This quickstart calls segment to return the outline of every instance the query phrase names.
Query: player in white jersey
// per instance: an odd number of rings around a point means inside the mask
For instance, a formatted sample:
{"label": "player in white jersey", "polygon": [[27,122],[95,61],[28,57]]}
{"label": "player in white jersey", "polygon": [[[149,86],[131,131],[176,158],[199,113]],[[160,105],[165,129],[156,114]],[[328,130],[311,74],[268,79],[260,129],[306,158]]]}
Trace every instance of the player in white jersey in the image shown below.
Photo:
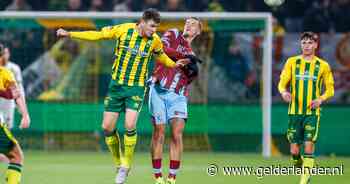
{"label": "player in white jersey", "polygon": [[[1,98],[0,96],[0,117],[3,121],[7,123],[7,126],[10,130],[13,126],[14,118],[15,106],[16,108],[15,101],[12,99],[8,100],[10,99]],[[24,91],[24,89],[22,83],[22,76],[20,67],[16,64],[10,61],[10,51],[8,47],[7,46],[4,50],[4,59],[0,62],[0,66],[2,66],[6,68],[12,72],[14,76],[20,90],[20,91],[24,97],[25,96]]]}

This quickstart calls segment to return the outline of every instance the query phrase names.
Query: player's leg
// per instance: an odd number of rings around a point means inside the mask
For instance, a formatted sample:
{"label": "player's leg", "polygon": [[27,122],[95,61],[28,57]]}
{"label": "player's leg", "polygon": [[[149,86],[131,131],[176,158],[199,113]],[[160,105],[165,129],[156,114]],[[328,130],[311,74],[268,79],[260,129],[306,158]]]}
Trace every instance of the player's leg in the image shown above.
{"label": "player's leg", "polygon": [[104,102],[104,110],[102,126],[104,133],[105,137],[105,141],[108,148],[112,155],[116,169],[118,170],[121,165],[121,145],[118,132],[115,125],[118,119],[119,115],[120,112],[124,111],[125,105],[123,98],[119,95],[120,88],[116,85],[112,81],[110,85],[108,94],[105,99]]}
{"label": "player's leg", "polygon": [[124,183],[132,164],[134,152],[137,141],[137,137],[136,124],[138,115],[141,110],[143,103],[145,88],[141,87],[130,87],[124,86],[122,91],[122,95],[124,95],[125,107],[125,122],[124,126],[126,130],[124,136],[124,153],[121,158],[122,163],[116,178],[116,183]]}
{"label": "player's leg", "polygon": [[149,110],[152,117],[153,130],[151,144],[151,155],[153,171],[156,182],[154,183],[159,184],[165,183],[164,182],[162,175],[162,160],[163,148],[165,136],[166,118],[166,114],[165,103],[163,99],[162,100],[162,95],[158,94],[156,90],[151,85],[149,95]]}
{"label": "player's leg", "polygon": [[289,115],[288,129],[287,132],[287,138],[290,144],[290,149],[292,164],[297,167],[301,167],[302,165],[303,159],[301,155],[300,145],[302,144],[303,136],[303,130],[302,123],[301,121],[302,117],[298,115]]}
{"label": "player's leg", "polygon": [[169,104],[172,104],[168,107],[167,111],[171,126],[171,130],[170,151],[170,156],[169,175],[167,181],[167,183],[171,184],[175,183],[176,175],[180,167],[182,153],[183,151],[183,132],[185,125],[185,119],[187,119],[187,100],[185,96],[178,95],[174,93],[172,93],[168,98]]}
{"label": "player's leg", "polygon": [[6,183],[9,184],[17,184],[20,182],[21,178],[21,170],[23,163],[23,154],[19,145],[11,133],[4,125],[0,123],[0,153],[4,154],[9,159],[9,163],[8,168],[5,175],[6,177]]}
{"label": "player's leg", "polygon": [[9,162],[8,168],[5,175],[6,175],[6,180],[7,184],[19,184],[21,180],[21,172],[24,160],[23,153],[19,145],[19,144],[16,143],[11,150],[11,151],[6,154],[6,155],[9,159],[10,163]]}
{"label": "player's leg", "polygon": [[119,136],[118,132],[115,128],[115,123],[117,122],[119,115],[119,113],[115,112],[104,112],[103,115],[102,130],[103,128],[105,138],[105,142],[108,148],[112,155],[113,159],[116,169],[118,169],[121,165],[121,149]]}
{"label": "player's leg", "polygon": [[[304,120],[304,147],[304,153],[303,166],[304,168],[313,168],[315,163],[314,154],[315,147],[314,143],[316,142],[318,134],[319,126],[319,116],[313,115],[309,115],[311,116],[306,116]],[[310,178],[310,174],[307,169],[305,169],[306,173],[303,174],[300,181],[300,184],[306,184],[309,182]]]}

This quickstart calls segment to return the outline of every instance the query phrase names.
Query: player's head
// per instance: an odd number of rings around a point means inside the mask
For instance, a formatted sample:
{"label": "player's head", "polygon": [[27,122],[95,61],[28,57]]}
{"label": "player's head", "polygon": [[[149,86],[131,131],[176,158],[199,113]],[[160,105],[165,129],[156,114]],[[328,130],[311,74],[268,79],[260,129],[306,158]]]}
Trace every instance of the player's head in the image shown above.
{"label": "player's head", "polygon": [[9,60],[10,58],[10,49],[8,47],[4,47],[4,60],[6,64]]}
{"label": "player's head", "polygon": [[160,16],[159,12],[155,9],[154,9],[151,8],[144,11],[141,19],[139,23],[140,28],[141,30],[141,34],[144,36],[151,37],[156,31],[160,23]]}
{"label": "player's head", "polygon": [[185,20],[184,30],[183,31],[183,35],[186,37],[193,37],[193,38],[200,34],[202,30],[202,24],[199,18],[194,17],[190,17]]}
{"label": "player's head", "polygon": [[318,44],[317,45],[318,38],[317,34],[316,34],[312,32],[303,32],[300,37],[301,47],[303,55],[314,55],[317,48]]}

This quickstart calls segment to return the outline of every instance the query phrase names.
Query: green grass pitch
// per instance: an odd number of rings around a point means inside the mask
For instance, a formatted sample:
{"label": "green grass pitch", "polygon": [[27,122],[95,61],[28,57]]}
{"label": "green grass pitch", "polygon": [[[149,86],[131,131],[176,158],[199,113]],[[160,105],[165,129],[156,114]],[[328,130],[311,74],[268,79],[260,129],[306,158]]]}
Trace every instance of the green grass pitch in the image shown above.
{"label": "green grass pitch", "polygon": [[[23,173],[24,174],[22,184],[113,184],[115,173],[112,165],[111,158],[108,152],[53,152],[27,151],[25,154],[25,167]],[[299,176],[266,176],[259,179],[255,176],[224,176],[221,172],[216,176],[207,176],[206,169],[209,164],[215,164],[219,166],[241,166],[241,165],[258,167],[261,166],[279,165],[289,166],[289,157],[279,157],[268,159],[264,159],[258,154],[200,153],[193,153],[189,152],[184,154],[181,170],[178,174],[177,184],[191,184],[195,183],[202,184],[232,184],[236,183],[245,184],[263,183],[270,184],[298,184]],[[337,166],[344,165],[344,175],[336,176],[313,176],[310,184],[327,184],[331,183],[342,184],[347,184],[350,180],[350,175],[347,170],[350,165],[350,157],[318,157],[317,162],[322,166]],[[135,156],[134,166],[128,178],[127,184],[153,184],[153,179],[150,159],[148,153],[137,153]],[[3,183],[4,173],[7,165],[0,163],[1,183]],[[163,162],[163,170],[165,176],[167,174],[168,162],[167,155]]]}

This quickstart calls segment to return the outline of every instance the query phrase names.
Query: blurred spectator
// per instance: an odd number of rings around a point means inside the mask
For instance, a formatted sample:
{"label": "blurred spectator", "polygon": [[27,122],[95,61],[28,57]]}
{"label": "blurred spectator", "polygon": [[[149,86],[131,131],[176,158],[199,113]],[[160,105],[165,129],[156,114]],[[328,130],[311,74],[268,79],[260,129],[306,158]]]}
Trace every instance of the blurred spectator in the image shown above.
{"label": "blurred spectator", "polygon": [[105,8],[103,0],[91,0],[91,5],[89,11],[96,11],[94,12],[102,11],[106,11],[106,8]]}
{"label": "blurred spectator", "polygon": [[213,0],[209,3],[208,7],[208,11],[213,12],[221,12],[225,11],[225,10],[222,5],[219,1],[220,0]]}
{"label": "blurred spectator", "polygon": [[286,10],[285,15],[286,13],[285,26],[287,32],[301,32],[302,30],[303,22],[303,18],[306,12],[308,11],[312,1],[308,0],[286,0],[284,6],[288,8],[284,9]]}
{"label": "blurred spectator", "polygon": [[[336,2],[336,6],[333,5],[332,10],[333,15],[333,19],[336,32],[346,32],[350,31],[350,23],[349,25],[350,19],[350,1],[348,0],[339,0],[337,1]],[[332,3],[333,4],[333,0]]]}
{"label": "blurred spectator", "polygon": [[121,12],[126,12],[124,11],[128,12],[132,11],[133,7],[132,9],[132,0],[118,0],[115,5],[114,7],[114,11]]}
{"label": "blurred spectator", "polygon": [[145,10],[149,8],[154,8],[160,10],[161,10],[161,4],[159,0],[145,0],[141,8],[143,10]]}
{"label": "blurred spectator", "polygon": [[68,0],[68,7],[67,11],[84,11],[85,9],[83,7],[81,0]]}
{"label": "blurred spectator", "polygon": [[331,19],[330,4],[330,0],[322,0],[321,2],[315,1],[312,8],[306,12],[303,22],[303,30],[306,31],[312,31],[318,33],[325,32],[329,32],[333,30],[334,30]]}
{"label": "blurred spectator", "polygon": [[32,10],[32,7],[28,4],[27,4],[26,0],[13,0],[13,2],[9,5],[6,7],[7,12],[8,11],[28,11]]}
{"label": "blurred spectator", "polygon": [[182,0],[167,0],[167,2],[165,6],[164,11],[185,11],[186,9],[187,8],[183,6]]}
{"label": "blurred spectator", "polygon": [[233,41],[228,48],[228,51],[225,57],[223,58],[228,62],[224,65],[226,65],[226,73],[228,74],[229,78],[235,81],[238,81],[242,83],[246,80],[246,78],[249,73],[249,66],[246,59],[243,55],[239,46],[236,42],[237,41]]}

